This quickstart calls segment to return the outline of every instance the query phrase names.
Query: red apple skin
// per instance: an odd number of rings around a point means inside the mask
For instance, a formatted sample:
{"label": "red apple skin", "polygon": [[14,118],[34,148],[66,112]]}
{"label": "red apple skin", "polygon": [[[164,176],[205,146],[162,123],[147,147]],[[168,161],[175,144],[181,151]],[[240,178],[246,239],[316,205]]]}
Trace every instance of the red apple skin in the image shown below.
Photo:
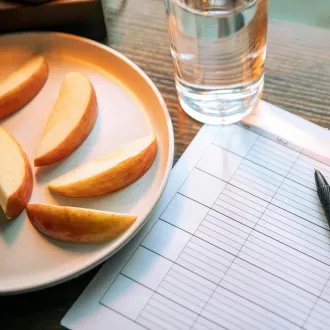
{"label": "red apple skin", "polygon": [[93,86],[91,86],[92,90],[91,97],[89,103],[85,112],[81,119],[76,126],[60,145],[54,149],[43,155],[34,159],[34,166],[37,167],[48,165],[58,162],[69,156],[72,153],[81,145],[88,136],[93,128],[98,114],[96,94]]}
{"label": "red apple skin", "polygon": [[18,111],[33,99],[39,92],[47,81],[49,69],[46,60],[44,60],[38,71],[37,71],[28,79],[22,84],[18,88],[14,89],[7,93],[3,99],[0,98],[0,120],[5,118]]}
{"label": "red apple skin", "polygon": [[30,221],[35,228],[42,233],[48,236],[61,241],[73,243],[95,243],[107,241],[120,235],[133,224],[137,217],[132,215],[124,214],[116,214],[109,212],[104,212],[95,210],[72,207],[59,206],[47,204],[27,204],[27,213]]}
{"label": "red apple skin", "polygon": [[26,154],[18,142],[7,132],[10,137],[14,143],[16,143],[24,160],[25,168],[25,174],[23,179],[20,185],[16,191],[8,198],[4,211],[6,215],[9,220],[13,219],[20,215],[25,208],[31,196],[33,188],[33,180],[32,169],[28,158]]}
{"label": "red apple skin", "polygon": [[155,138],[147,149],[134,157],[129,158],[118,164],[109,170],[98,175],[82,181],[78,183],[65,186],[53,186],[49,183],[49,188],[53,191],[67,197],[95,197],[111,193],[119,190],[129,185],[139,179],[146,173],[153,163],[157,154],[157,141]]}

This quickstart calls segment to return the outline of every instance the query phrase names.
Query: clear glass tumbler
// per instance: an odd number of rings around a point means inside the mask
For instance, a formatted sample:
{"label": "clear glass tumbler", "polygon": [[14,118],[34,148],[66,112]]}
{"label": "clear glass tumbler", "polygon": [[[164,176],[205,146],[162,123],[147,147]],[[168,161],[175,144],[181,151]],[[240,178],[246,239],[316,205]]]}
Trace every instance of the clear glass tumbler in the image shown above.
{"label": "clear glass tumbler", "polygon": [[168,26],[171,39],[171,50],[174,64],[177,92],[181,106],[190,116],[202,122],[212,124],[230,124],[239,121],[253,110],[261,96],[263,88],[268,18],[268,0],[165,0],[168,20]]}

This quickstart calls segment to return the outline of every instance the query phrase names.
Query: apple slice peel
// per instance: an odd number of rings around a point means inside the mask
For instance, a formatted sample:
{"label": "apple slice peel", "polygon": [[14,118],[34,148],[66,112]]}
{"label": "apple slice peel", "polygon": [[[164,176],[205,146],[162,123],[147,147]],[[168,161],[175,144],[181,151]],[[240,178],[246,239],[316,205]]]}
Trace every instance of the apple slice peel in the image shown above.
{"label": "apple slice peel", "polygon": [[45,58],[41,55],[36,55],[32,56],[19,68],[0,83],[0,120],[5,118],[18,111],[34,98],[42,88],[47,80],[48,76],[48,65]]}
{"label": "apple slice peel", "polygon": [[54,180],[49,183],[49,189],[55,192],[68,197],[92,197],[107,194],[123,188],[134,182],[144,175],[151,166],[156,156],[157,150],[157,144],[155,136],[151,135],[134,141],[124,145],[116,149],[111,152],[82,165],[62,176]]}
{"label": "apple slice peel", "polygon": [[119,236],[134,223],[137,217],[132,215],[108,212],[76,207],[60,206],[45,204],[27,204],[27,213],[30,221],[35,228],[44,234],[55,239],[66,242],[77,243],[94,243],[103,242]]}
{"label": "apple slice peel", "polygon": [[24,151],[17,141],[4,129],[0,127],[0,153],[1,157],[0,168],[0,204],[2,209],[8,220],[16,218],[24,209],[31,195],[33,186],[33,179],[31,166],[27,157]]}
{"label": "apple slice peel", "polygon": [[53,164],[67,157],[79,147],[89,135],[95,124],[97,116],[97,101],[94,89],[88,78],[84,75],[78,72],[72,72],[67,74],[61,86],[57,100],[48,120],[37,154],[34,160],[34,164],[36,167]]}

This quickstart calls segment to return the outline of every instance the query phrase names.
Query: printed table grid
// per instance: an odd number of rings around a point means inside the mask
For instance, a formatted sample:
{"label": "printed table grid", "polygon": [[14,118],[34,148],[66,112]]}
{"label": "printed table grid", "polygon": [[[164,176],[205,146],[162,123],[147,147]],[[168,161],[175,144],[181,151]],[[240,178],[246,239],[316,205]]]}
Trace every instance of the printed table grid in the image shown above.
{"label": "printed table grid", "polygon": [[[233,131],[243,136],[249,133],[249,143],[246,147],[224,146],[219,136],[204,154],[202,158],[139,247],[139,256],[146,258],[152,254],[161,259],[160,265],[167,265],[166,271],[154,285],[139,281],[146,274],[137,274],[133,266],[126,265],[120,274],[150,291],[149,296],[140,312],[132,319],[146,328],[155,329],[263,329],[324,329],[329,318],[324,311],[330,308],[330,244],[330,235],[325,216],[318,199],[313,179],[313,167],[320,167],[326,176],[330,176],[330,166],[324,164],[323,159],[311,159],[302,148],[284,146],[282,140],[278,143],[260,134],[256,134],[236,125]],[[214,152],[218,152],[215,163],[224,164],[220,169],[209,163]],[[168,231],[168,240],[173,240],[171,249],[166,237],[160,242],[161,234]],[[184,211],[177,213],[178,205],[185,205]],[[100,302],[111,309],[105,298]],[[182,251],[174,251],[179,245]],[[144,257],[143,250],[148,251]],[[162,251],[162,243],[166,248]]]}

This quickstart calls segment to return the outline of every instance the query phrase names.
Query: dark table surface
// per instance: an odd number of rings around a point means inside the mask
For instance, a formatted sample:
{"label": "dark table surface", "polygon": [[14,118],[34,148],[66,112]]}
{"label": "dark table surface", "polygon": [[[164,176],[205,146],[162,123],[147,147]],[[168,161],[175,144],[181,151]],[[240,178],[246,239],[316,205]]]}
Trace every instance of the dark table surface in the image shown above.
{"label": "dark table surface", "polygon": [[[265,85],[263,98],[267,101],[325,127],[330,128],[330,30],[281,22],[270,22],[269,27]],[[179,107],[175,91],[172,63],[169,50],[169,42],[165,17],[164,5],[162,0],[129,0],[125,2],[118,0],[103,0],[103,4],[108,32],[108,38],[104,43],[123,53],[137,64],[150,76],[161,92],[166,102],[172,118],[175,136],[175,163],[201,127],[201,124],[188,117]],[[28,329],[61,329],[60,320],[94,276],[100,267],[97,268],[73,280],[55,287],[36,292],[14,296],[0,297],[0,329],[6,330],[11,329],[17,330]]]}

